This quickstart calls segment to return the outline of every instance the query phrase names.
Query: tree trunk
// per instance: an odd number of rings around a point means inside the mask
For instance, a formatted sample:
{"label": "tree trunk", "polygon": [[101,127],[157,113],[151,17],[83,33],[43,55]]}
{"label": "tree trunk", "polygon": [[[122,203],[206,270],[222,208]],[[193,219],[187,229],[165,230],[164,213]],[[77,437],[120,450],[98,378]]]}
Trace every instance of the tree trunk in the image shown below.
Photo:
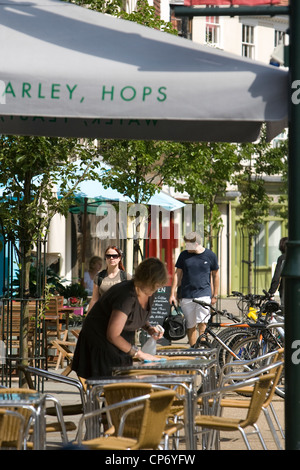
{"label": "tree trunk", "polygon": [[[27,366],[29,363],[29,325],[30,321],[29,300],[29,296],[30,288],[29,290],[30,276],[31,254],[31,245],[24,241],[21,246],[21,274],[20,279],[21,283],[20,288],[21,308],[20,329],[20,362],[22,366]],[[20,385],[21,387],[25,385],[25,379],[23,375],[20,378]]]}

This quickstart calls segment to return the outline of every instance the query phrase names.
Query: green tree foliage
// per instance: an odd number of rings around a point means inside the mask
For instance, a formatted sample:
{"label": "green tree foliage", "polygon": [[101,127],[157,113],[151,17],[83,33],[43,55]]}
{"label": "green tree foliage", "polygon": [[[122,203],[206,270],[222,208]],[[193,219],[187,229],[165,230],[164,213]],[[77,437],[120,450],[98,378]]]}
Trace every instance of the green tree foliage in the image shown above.
{"label": "green tree foliage", "polygon": [[[30,296],[30,283],[31,255],[34,244],[46,234],[52,217],[56,213],[66,215],[69,207],[73,200],[74,191],[83,178],[95,176],[92,169],[98,163],[92,161],[94,150],[80,144],[74,139],[69,139],[38,137],[10,136],[1,135],[0,140],[0,185],[4,187],[0,201],[0,230],[3,238],[13,243],[18,254],[21,284],[19,294],[24,300]],[[28,359],[28,339],[29,309],[25,302],[22,323],[22,350],[20,354],[25,365]],[[69,160],[73,156],[80,156],[82,164],[81,169]],[[57,193],[54,184],[61,180],[61,198],[57,199]]]}
{"label": "green tree foliage", "polygon": [[117,15],[124,19],[155,29],[175,35],[179,34],[174,27],[171,22],[166,22],[160,18],[159,14],[156,11],[154,6],[150,6],[147,0],[137,0],[136,8],[133,12],[129,13],[122,11]]}
{"label": "green tree foliage", "polygon": [[116,16],[120,11],[123,7],[123,1],[121,0],[78,0],[72,1],[74,0],[68,0],[69,3],[74,3],[78,5],[98,12],[112,15]]}
{"label": "green tree foliage", "polygon": [[237,185],[241,193],[240,200],[241,219],[240,220],[242,226],[246,228],[251,237],[257,234],[264,219],[269,213],[270,207],[272,202],[271,198],[267,195],[264,180],[265,176],[280,175],[285,175],[287,168],[287,139],[275,148],[266,140],[264,132],[259,142],[253,143],[242,144],[237,147],[237,151],[241,164],[241,171],[237,174],[233,180]]}
{"label": "green tree foliage", "polygon": [[102,178],[102,182],[105,187],[111,187],[117,190],[131,199],[133,203],[147,203],[150,198],[158,188],[161,182],[161,167],[160,165],[162,154],[166,146],[165,142],[147,141],[140,141],[132,140],[128,141],[118,140],[101,140],[99,143],[99,150],[103,158],[103,161],[111,166],[111,170],[107,171]]}
{"label": "green tree foliage", "polygon": [[85,6],[89,9],[114,16],[152,28],[176,35],[178,34],[177,30],[174,27],[171,22],[167,22],[161,19],[154,6],[150,6],[147,0],[137,0],[136,9],[130,13],[125,12],[125,2],[121,0],[76,0],[73,2],[81,6]]}
{"label": "green tree foliage", "polygon": [[[56,212],[66,216],[69,208],[74,199],[74,191],[81,181],[88,176],[92,178],[97,176],[92,170],[98,165],[97,160],[93,160],[95,153],[94,149],[82,145],[75,139],[52,138],[27,136],[2,136],[0,138],[0,183],[4,188],[0,204],[0,212],[1,230],[4,236],[13,242],[17,248],[20,241],[22,248],[28,250],[34,242],[44,236],[49,226],[51,219]],[[81,162],[81,168],[70,160],[71,156],[80,156]],[[60,196],[58,200],[55,184],[60,181]]]}
{"label": "green tree foliage", "polygon": [[[111,168],[102,178],[102,182],[105,187],[112,187],[130,198],[133,203],[138,204],[147,204],[147,203],[156,190],[160,188],[163,181],[163,173],[162,169],[165,163],[165,155],[172,151],[174,146],[168,142],[158,141],[146,141],[132,140],[128,141],[116,140],[101,140],[99,143],[99,150],[105,163],[109,164]],[[133,266],[136,267],[138,263],[140,251],[139,244],[139,236],[134,242]],[[140,214],[141,218],[140,223],[144,220],[144,215]],[[140,227],[138,225],[135,230],[140,231]]]}
{"label": "green tree foliage", "polygon": [[162,170],[165,182],[173,186],[176,190],[187,193],[194,204],[204,204],[204,223],[205,235],[210,242],[214,232],[216,233],[221,224],[220,212],[217,203],[219,198],[225,196],[226,188],[233,175],[239,168],[239,159],[236,153],[236,149],[235,145],[226,143],[205,143],[189,142],[187,143],[173,144],[173,152],[166,156],[166,160]]}

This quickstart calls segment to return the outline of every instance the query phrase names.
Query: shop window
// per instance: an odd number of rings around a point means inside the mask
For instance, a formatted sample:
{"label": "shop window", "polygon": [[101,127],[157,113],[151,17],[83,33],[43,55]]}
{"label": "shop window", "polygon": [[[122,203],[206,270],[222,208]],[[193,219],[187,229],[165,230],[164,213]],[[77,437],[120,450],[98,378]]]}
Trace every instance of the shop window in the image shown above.
{"label": "shop window", "polygon": [[261,226],[259,234],[255,238],[255,267],[271,266],[274,261],[276,261],[280,253],[279,252],[278,248],[281,237],[281,221],[269,221]]}

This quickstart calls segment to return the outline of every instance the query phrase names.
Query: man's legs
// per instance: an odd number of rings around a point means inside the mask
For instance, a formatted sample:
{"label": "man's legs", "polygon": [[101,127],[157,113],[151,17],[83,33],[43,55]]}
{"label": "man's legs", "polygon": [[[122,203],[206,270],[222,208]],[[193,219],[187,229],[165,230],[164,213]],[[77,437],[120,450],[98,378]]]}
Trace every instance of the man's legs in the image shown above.
{"label": "man's legs", "polygon": [[[196,303],[191,299],[182,299],[181,303],[181,307],[186,319],[187,333],[188,339],[190,346],[194,346],[197,340],[197,326],[198,328],[199,335],[204,334],[206,327],[206,323],[210,315],[208,310],[200,305]],[[210,303],[210,297],[205,297],[200,299],[206,302],[206,303]]]}
{"label": "man's legs", "polygon": [[196,343],[197,338],[197,334],[196,325],[195,327],[189,328],[187,328],[187,333],[189,344],[190,346],[194,346],[195,342]]}
{"label": "man's legs", "polygon": [[190,346],[192,346],[196,343],[198,335],[197,334],[197,326],[198,326],[199,337],[205,333],[206,327],[206,323],[198,323],[195,327],[189,328],[187,328],[187,333],[188,339]]}
{"label": "man's legs", "polygon": [[205,333],[206,327],[206,323],[198,323],[198,327],[199,335],[200,336]]}

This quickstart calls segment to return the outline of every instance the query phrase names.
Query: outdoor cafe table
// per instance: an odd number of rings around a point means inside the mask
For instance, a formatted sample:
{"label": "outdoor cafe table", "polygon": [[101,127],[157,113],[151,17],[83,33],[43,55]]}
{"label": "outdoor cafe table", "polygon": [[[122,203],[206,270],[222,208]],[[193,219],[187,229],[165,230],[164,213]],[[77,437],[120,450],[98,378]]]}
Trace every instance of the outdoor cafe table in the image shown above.
{"label": "outdoor cafe table", "polygon": [[[196,407],[198,373],[202,375],[204,389],[207,390],[207,383],[211,384],[211,380],[208,380],[209,375],[207,371],[214,368],[216,359],[196,358],[192,360],[179,360],[147,362],[134,363],[132,366],[116,367],[114,376],[109,378],[93,379],[86,380],[87,386],[87,408],[89,412],[97,407],[98,403],[97,399],[101,394],[105,385],[113,383],[126,382],[141,382],[164,386],[179,385],[183,386],[185,391],[184,404],[184,419],[186,444],[186,448],[190,450],[196,450],[196,445],[194,431],[194,418]],[[154,375],[136,376],[116,375],[119,373],[135,370],[152,370]],[[97,437],[97,430],[94,424],[89,425],[87,431],[89,439]],[[162,371],[170,371],[169,375],[155,375],[155,371]],[[186,374],[187,370],[195,371],[197,374]],[[182,376],[179,372],[182,371]]]}
{"label": "outdoor cafe table", "polygon": [[[202,376],[202,390],[207,391],[212,388],[215,388],[216,368],[217,360],[214,351],[216,350],[207,350],[205,354],[202,350],[192,350],[194,351],[186,350],[168,351],[166,350],[164,354],[158,353],[157,356],[186,356],[186,359],[177,359],[148,362],[135,361],[132,365],[112,368],[114,375],[128,371],[141,370],[158,370],[175,372],[183,371],[184,374],[188,371],[193,371]],[[193,356],[193,358],[189,360],[189,356]]]}
{"label": "outdoor cafe table", "polygon": [[[203,361],[201,367],[198,372],[200,373],[203,378],[202,389],[204,391],[208,391],[215,388],[216,384],[216,375],[217,357],[216,352],[218,351],[214,348],[194,349],[193,348],[181,349],[173,349],[157,350],[157,356],[164,357],[175,357],[175,358],[179,356],[184,357],[202,358]],[[207,362],[204,361],[207,360]]]}
{"label": "outdoor cafe table", "polygon": [[11,407],[24,408],[30,410],[34,418],[33,427],[34,425],[34,431],[33,435],[34,441],[34,450],[45,450],[45,411],[46,395],[39,392],[33,393],[12,392],[14,393],[7,392],[9,393],[0,393],[0,407],[5,408]]}
{"label": "outdoor cafe table", "polygon": [[[170,386],[181,386],[185,389],[184,410],[185,421],[184,419],[186,442],[187,449],[195,449],[193,426],[196,392],[196,387],[195,382],[198,376],[194,375],[167,375],[162,376],[156,375],[154,371],[153,375],[141,376],[132,376],[121,375],[95,380],[92,379],[86,380],[87,388],[87,411],[92,411],[98,407],[99,403],[97,397],[100,397],[101,394],[105,385],[113,384],[122,382],[139,383],[150,383],[154,385],[169,387]],[[88,440],[99,436],[97,421],[89,420],[88,423],[87,432]]]}
{"label": "outdoor cafe table", "polygon": [[174,348],[161,349],[157,349],[156,355],[159,357],[163,356],[172,357],[180,356],[191,357],[195,358],[195,357],[204,359],[213,360],[216,366],[217,362],[217,350],[214,348],[208,348],[198,349],[190,348],[178,349]]}
{"label": "outdoor cafe table", "polygon": [[160,349],[158,347],[156,354],[158,356],[188,356],[193,357],[198,356],[196,357],[211,358],[215,358],[216,360],[216,356],[217,350],[214,348],[205,348],[201,349],[193,348],[182,348],[177,349],[174,345],[174,348]]}

